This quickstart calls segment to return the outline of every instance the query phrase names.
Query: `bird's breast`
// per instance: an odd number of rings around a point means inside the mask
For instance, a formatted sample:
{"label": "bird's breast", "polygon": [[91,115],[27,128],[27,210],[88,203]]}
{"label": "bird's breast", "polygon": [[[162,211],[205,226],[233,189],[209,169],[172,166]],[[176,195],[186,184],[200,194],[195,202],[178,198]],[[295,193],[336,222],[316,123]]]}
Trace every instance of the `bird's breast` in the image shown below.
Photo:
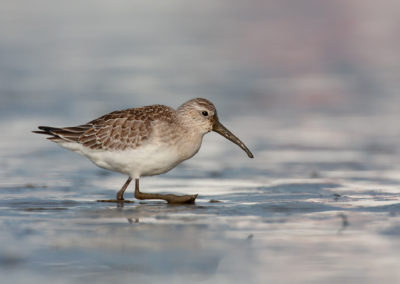
{"label": "bird's breast", "polygon": [[202,136],[190,136],[192,137],[188,137],[188,139],[182,139],[177,141],[176,144],[176,148],[180,158],[182,162],[183,161],[192,157],[199,151],[202,141]]}
{"label": "bird's breast", "polygon": [[178,124],[174,124],[158,123],[154,127],[153,143],[157,144],[163,149],[169,152],[174,152],[177,160],[179,162],[190,158],[197,153],[201,145],[203,135],[199,133],[193,129],[183,127]]}

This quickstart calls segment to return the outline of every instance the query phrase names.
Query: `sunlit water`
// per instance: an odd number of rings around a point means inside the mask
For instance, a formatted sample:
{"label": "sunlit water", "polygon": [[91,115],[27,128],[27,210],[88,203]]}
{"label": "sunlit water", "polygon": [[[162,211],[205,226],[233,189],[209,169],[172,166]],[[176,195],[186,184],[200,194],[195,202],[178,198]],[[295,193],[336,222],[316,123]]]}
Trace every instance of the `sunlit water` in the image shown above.
{"label": "sunlit water", "polygon": [[[155,5],[131,1],[93,1],[85,6],[66,2],[40,1],[34,7],[30,1],[3,1],[0,16],[0,134],[0,276],[3,283],[396,283],[400,281],[400,127],[399,81],[396,74],[398,43],[390,35],[400,23],[391,8],[376,11],[373,2],[367,0],[361,8],[356,0],[334,5],[302,0],[294,8],[291,1],[252,1],[247,4],[207,1],[191,6],[183,1]],[[221,121],[246,143],[256,157],[250,160],[242,150],[217,134],[208,134],[199,153],[167,174],[140,180],[143,192],[172,192],[180,194],[200,194],[195,205],[173,206],[157,201],[137,202],[120,206],[95,201],[114,197],[127,177],[99,169],[84,158],[60,148],[30,131],[43,124],[64,126],[82,123],[114,109],[161,103],[175,107],[186,100],[198,96],[208,98],[216,104]],[[124,197],[134,200],[131,186]],[[397,5],[395,1],[387,1],[388,7]]]}

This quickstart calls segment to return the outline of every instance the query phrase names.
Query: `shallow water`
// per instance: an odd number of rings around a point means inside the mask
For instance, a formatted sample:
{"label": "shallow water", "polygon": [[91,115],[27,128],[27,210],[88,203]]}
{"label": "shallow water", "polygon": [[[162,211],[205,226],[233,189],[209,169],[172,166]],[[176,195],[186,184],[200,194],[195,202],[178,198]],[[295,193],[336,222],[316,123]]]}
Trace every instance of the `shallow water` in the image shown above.
{"label": "shallow water", "polygon": [[[66,2],[40,1],[33,7],[30,1],[2,1],[0,13],[0,132],[0,230],[0,275],[3,283],[301,283],[396,283],[400,281],[400,154],[400,105],[398,72],[400,43],[394,35],[400,25],[396,1],[385,1],[387,5],[370,1],[338,1],[332,4],[307,0],[293,6],[292,1],[252,1],[246,3],[205,1],[191,5],[183,1],[173,1],[167,5],[130,1],[90,1],[84,6]],[[97,168],[85,159],[29,132],[42,124],[58,126],[79,124],[115,109],[159,103],[175,106],[195,96],[210,98],[216,105],[222,122],[249,146],[256,158],[249,160],[243,151],[217,134],[208,134],[199,153],[167,174],[140,180],[143,192],[199,193],[196,205],[174,206],[155,201],[138,202],[121,206],[95,201],[114,197],[126,178]],[[125,197],[133,200],[133,190],[130,186]]]}

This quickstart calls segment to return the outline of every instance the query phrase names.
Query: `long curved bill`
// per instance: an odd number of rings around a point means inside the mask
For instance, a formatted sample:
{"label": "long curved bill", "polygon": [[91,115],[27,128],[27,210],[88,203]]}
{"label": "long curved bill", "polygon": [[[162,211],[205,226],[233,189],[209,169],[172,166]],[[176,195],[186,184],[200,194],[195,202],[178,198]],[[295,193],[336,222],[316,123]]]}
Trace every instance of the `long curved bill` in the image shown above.
{"label": "long curved bill", "polygon": [[224,126],[217,120],[214,123],[213,128],[212,130],[218,133],[229,140],[236,144],[246,152],[249,158],[253,158],[254,157],[253,155],[244,143],[232,133]]}

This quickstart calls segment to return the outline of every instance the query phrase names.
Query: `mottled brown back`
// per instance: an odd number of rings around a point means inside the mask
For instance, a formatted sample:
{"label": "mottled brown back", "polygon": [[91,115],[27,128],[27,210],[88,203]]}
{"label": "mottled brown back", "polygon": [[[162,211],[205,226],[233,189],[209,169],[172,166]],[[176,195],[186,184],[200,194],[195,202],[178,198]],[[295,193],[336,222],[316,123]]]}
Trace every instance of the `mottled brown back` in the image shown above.
{"label": "mottled brown back", "polygon": [[106,150],[117,150],[134,149],[144,144],[151,136],[153,132],[152,122],[158,120],[173,124],[175,120],[175,110],[169,107],[161,105],[152,105],[140,108],[135,108],[112,112],[87,123],[87,124],[74,127],[56,128],[42,126],[38,128],[42,130],[36,133],[49,134],[53,136],[48,139],[58,142],[77,142],[91,149]]}

